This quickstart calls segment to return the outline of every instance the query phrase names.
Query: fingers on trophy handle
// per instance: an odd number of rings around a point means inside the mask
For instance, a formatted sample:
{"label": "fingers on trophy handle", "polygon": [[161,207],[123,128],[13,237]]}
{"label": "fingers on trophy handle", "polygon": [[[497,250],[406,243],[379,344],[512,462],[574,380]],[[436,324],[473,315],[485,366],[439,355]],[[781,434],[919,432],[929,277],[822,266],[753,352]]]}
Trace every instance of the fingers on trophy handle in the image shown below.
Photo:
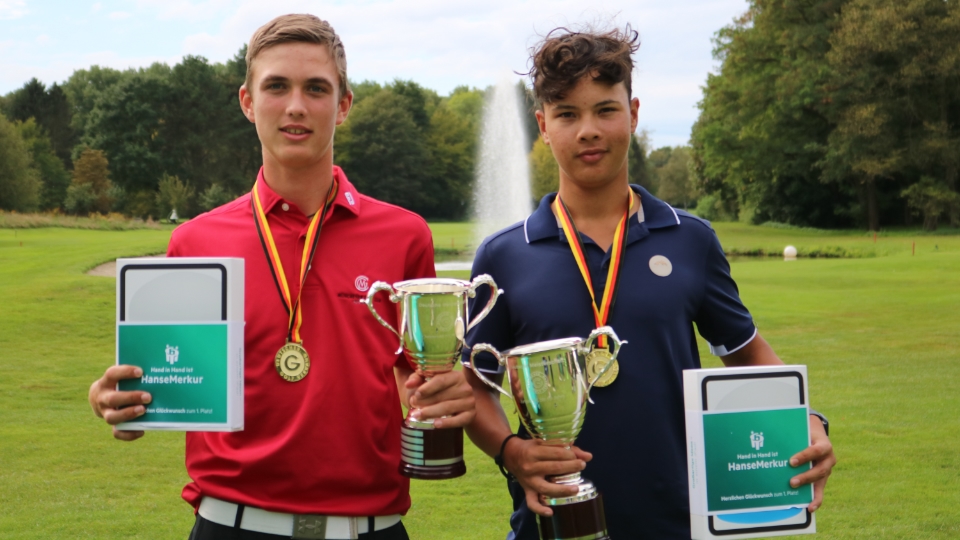
{"label": "fingers on trophy handle", "polygon": [[511,398],[511,394],[485,376],[475,365],[475,356],[480,352],[487,352],[495,356],[500,365],[504,365],[504,357],[494,347],[486,343],[478,343],[472,348],[470,356],[470,361],[468,366],[480,380],[490,387]]}
{"label": "fingers on trophy handle", "polygon": [[503,294],[503,290],[498,288],[493,278],[488,274],[481,274],[474,278],[468,291],[468,296],[472,298],[476,296],[476,290],[482,285],[486,285],[490,287],[491,291],[491,295],[483,309],[469,323],[467,327],[468,331],[475,326],[487,316],[494,306],[499,296]]}

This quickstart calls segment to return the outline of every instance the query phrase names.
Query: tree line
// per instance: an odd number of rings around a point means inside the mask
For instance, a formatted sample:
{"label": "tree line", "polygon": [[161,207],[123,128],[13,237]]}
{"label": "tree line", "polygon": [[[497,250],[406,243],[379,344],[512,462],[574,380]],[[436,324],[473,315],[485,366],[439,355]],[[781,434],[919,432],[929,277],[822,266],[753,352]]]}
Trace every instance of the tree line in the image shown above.
{"label": "tree line", "polygon": [[[172,67],[158,62],[146,68],[121,71],[97,66],[75,71],[67,81],[47,87],[35,78],[0,99],[0,209],[23,211],[60,211],[78,214],[118,212],[134,217],[167,217],[174,208],[180,217],[188,217],[227,202],[250,189],[262,160],[256,130],[240,112],[236,92],[245,79],[245,47],[225,63],[210,63],[202,57],[188,56]],[[482,90],[462,87],[443,97],[408,80],[384,85],[368,82],[354,83],[354,107],[346,123],[335,133],[336,160],[362,192],[406,207],[432,219],[464,219],[469,209],[474,155],[483,102]]]}
{"label": "tree line", "polygon": [[956,0],[751,0],[747,13],[716,34],[714,56],[720,63],[719,73],[709,75],[699,107],[701,113],[692,133],[692,166],[704,199],[699,206],[716,215],[758,222],[769,220],[797,225],[824,227],[864,226],[873,231],[882,226],[922,224],[930,230],[946,220],[960,226],[960,198],[958,180],[960,162],[960,8]]}

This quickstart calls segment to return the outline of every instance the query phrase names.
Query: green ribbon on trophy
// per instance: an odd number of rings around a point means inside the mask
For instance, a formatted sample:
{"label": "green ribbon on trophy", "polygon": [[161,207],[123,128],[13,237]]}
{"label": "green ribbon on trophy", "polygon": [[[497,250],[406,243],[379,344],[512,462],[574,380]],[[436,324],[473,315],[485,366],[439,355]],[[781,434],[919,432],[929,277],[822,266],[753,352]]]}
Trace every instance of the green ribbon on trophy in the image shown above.
{"label": "green ribbon on trophy", "polygon": [[[616,297],[618,286],[623,253],[626,247],[628,226],[627,224],[634,199],[633,190],[628,188],[628,203],[624,215],[620,220],[615,231],[611,251],[611,255],[607,278],[601,299],[598,304],[586,259],[585,249],[579,232],[565,205],[558,194],[553,204],[554,211],[557,216],[579,269],[589,291],[597,328],[605,326]],[[601,336],[597,348],[586,359],[587,372],[590,379],[594,379],[610,361],[613,357],[606,342],[605,336]],[[606,387],[615,381],[619,372],[618,362],[614,359],[612,364],[594,385],[598,387]]]}

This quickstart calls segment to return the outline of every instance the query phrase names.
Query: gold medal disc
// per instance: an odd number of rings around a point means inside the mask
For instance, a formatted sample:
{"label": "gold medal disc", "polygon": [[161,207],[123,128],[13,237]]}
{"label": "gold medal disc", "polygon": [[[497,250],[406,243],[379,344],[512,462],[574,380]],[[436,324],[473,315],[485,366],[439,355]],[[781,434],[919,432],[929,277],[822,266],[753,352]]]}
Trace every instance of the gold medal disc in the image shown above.
{"label": "gold medal disc", "polygon": [[[586,358],[586,368],[588,377],[588,381],[593,381],[597,376],[611,360],[612,356],[608,350],[604,349],[596,349],[590,353]],[[600,387],[604,387],[608,386],[615,381],[619,373],[619,366],[618,361],[614,359],[609,368],[596,382],[593,386]]]}
{"label": "gold medal disc", "polygon": [[302,380],[309,373],[310,363],[309,356],[306,350],[300,343],[292,342],[287,342],[278,352],[275,357],[275,366],[278,373],[282,378],[289,382],[296,382]]}

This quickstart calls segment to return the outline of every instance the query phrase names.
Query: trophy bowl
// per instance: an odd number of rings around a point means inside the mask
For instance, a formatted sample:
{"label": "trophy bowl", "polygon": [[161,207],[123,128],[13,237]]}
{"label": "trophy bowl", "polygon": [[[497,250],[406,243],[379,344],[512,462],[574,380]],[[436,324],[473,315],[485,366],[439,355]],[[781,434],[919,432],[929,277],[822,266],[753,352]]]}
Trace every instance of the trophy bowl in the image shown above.
{"label": "trophy bowl", "polygon": [[[426,380],[454,369],[462,351],[466,332],[487,316],[501,293],[491,276],[483,274],[470,281],[442,278],[425,278],[402,281],[391,285],[379,280],[370,287],[365,303],[375,318],[399,338],[398,354],[403,353],[413,369]],[[402,448],[400,470],[407,477],[422,479],[439,479],[454,478],[465,474],[466,468],[463,458],[463,428],[435,429],[433,419],[420,419],[411,407],[401,429]],[[395,329],[377,313],[374,307],[374,297],[381,291],[390,292],[390,301],[397,305],[399,328]],[[492,293],[484,308],[470,321],[467,302],[476,295],[476,290],[483,285],[490,286]]]}
{"label": "trophy bowl", "polygon": [[[470,369],[489,386],[513,398],[521,421],[531,436],[549,445],[571,448],[582,427],[591,389],[615,362],[621,346],[628,342],[619,340],[612,328],[606,326],[594,330],[587,339],[567,338],[534,343],[513,348],[501,353],[489,344],[482,343],[475,345],[471,351]],[[552,508],[553,517],[539,517],[542,540],[577,539],[583,538],[598,539],[609,538],[606,528],[601,495],[592,482],[585,479],[578,472],[548,478],[551,482],[578,487],[578,493],[569,496],[556,498],[540,496],[541,503]],[[499,364],[505,368],[510,393],[490,380],[475,367],[474,359],[479,352],[487,352],[495,356]],[[603,335],[612,346],[607,360],[588,381],[586,370],[586,357],[597,351],[596,341]]]}

